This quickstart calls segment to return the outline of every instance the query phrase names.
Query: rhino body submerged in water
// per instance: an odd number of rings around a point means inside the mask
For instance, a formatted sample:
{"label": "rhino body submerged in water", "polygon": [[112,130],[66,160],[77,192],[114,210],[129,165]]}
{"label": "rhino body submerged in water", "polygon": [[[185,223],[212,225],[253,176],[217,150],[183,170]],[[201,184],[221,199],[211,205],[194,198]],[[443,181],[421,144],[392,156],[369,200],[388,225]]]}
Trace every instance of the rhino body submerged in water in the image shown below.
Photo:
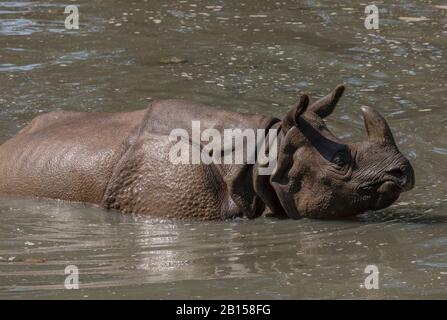
{"label": "rhino body submerged in water", "polygon": [[[389,127],[384,118],[370,107],[362,107],[368,140],[358,143],[345,143],[335,137],[327,128],[323,119],[331,114],[345,88],[339,85],[333,92],[310,105],[308,96],[303,95],[282,120],[271,117],[223,110],[192,102],[179,100],[156,100],[146,109],[132,112],[112,113],[93,113],[58,111],[38,116],[15,136],[0,146],[0,194],[5,195],[50,198],[90,203],[127,213],[144,214],[164,218],[226,219],[241,216],[255,218],[268,211],[275,215],[293,218],[340,218],[387,207],[397,200],[401,192],[409,190],[414,186],[414,172],[408,160],[399,152]],[[259,169],[269,164],[258,161],[235,164],[199,164],[171,163],[169,155],[174,143],[183,144],[190,149],[203,149],[202,145],[186,140],[173,142],[169,135],[173,129],[182,128],[191,134],[191,122],[200,121],[201,129],[214,129],[222,133],[227,129],[259,129],[274,130],[277,136],[277,154],[275,170],[269,175],[259,175]]]}

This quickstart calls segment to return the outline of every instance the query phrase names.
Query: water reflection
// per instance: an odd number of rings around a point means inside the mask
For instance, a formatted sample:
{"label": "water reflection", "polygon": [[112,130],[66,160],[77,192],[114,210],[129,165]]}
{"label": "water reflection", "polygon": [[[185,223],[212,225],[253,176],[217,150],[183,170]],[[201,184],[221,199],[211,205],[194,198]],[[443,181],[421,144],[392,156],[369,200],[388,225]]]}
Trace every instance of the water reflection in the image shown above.
{"label": "water reflection", "polygon": [[[401,294],[412,295],[411,287],[401,281],[410,277],[409,283],[420,280],[420,276],[413,280],[410,274],[418,271],[409,269],[403,278],[401,270],[413,265],[429,273],[446,268],[442,260],[446,253],[443,245],[447,240],[439,231],[445,230],[445,217],[432,215],[410,219],[396,209],[378,213],[369,213],[354,220],[341,222],[295,221],[268,219],[205,223],[153,220],[140,217],[132,217],[78,205],[10,199],[2,199],[0,209],[1,213],[0,296],[32,297],[35,292],[50,296],[55,294],[81,297],[83,290],[106,288],[121,288],[131,296],[136,293],[131,288],[135,286],[152,286],[164,283],[173,285],[170,294],[175,294],[175,288],[186,286],[191,282],[219,283],[225,279],[231,282],[232,290],[246,286],[240,296],[248,295],[251,285],[260,297],[275,297],[276,289],[283,296],[331,296],[335,292],[323,290],[329,288],[347,297],[367,294],[359,289],[365,265],[373,263],[386,270],[384,282],[390,288],[399,287]],[[80,268],[83,289],[77,295],[63,291],[63,270],[67,264],[75,264]],[[161,292],[145,293],[145,297],[156,297]],[[209,294],[226,294],[210,288]],[[377,296],[388,296],[389,292],[385,291]],[[430,225],[430,235],[423,230]],[[256,284],[264,286],[262,290]]]}

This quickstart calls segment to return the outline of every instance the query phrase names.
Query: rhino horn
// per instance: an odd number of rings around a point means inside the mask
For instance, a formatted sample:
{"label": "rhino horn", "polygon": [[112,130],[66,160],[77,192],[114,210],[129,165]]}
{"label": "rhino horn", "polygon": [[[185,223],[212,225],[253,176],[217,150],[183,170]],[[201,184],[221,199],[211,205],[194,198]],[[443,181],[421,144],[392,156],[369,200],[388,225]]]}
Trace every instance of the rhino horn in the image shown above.
{"label": "rhino horn", "polygon": [[368,106],[362,106],[361,108],[363,115],[364,122],[368,137],[368,140],[381,143],[389,143],[395,145],[395,142],[391,130],[388,125],[385,119],[376,111],[372,108]]}

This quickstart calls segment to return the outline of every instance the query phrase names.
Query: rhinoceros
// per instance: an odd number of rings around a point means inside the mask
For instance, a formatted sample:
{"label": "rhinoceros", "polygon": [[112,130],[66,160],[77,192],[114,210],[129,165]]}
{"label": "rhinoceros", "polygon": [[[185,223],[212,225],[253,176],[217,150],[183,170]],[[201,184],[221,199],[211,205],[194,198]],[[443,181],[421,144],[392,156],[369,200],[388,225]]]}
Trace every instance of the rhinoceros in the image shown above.
{"label": "rhinoceros", "polygon": [[[0,146],[0,195],[47,198],[89,203],[125,213],[148,215],[154,217],[211,220],[226,219],[244,216],[251,219],[266,213],[277,217],[302,218],[342,218],[390,206],[402,193],[414,187],[414,171],[408,159],[399,151],[387,122],[377,111],[368,106],[361,107],[368,140],[358,143],[345,143],[333,135],[326,126],[324,119],[332,113],[344,91],[344,86],[339,85],[330,93],[310,105],[308,95],[302,94],[283,119],[255,114],[241,113],[184,100],[156,100],[146,109],[131,112],[103,113],[56,111],[40,115],[13,137]],[[192,150],[202,150],[205,146],[186,139],[173,142],[169,133],[180,127],[190,134],[192,121],[199,121],[202,129],[214,129],[221,133],[228,129],[261,129],[277,134],[277,154],[275,168],[271,174],[259,174],[259,169],[266,166],[265,161],[244,162],[235,164],[221,163],[173,163],[168,156],[174,144],[183,144]]]}

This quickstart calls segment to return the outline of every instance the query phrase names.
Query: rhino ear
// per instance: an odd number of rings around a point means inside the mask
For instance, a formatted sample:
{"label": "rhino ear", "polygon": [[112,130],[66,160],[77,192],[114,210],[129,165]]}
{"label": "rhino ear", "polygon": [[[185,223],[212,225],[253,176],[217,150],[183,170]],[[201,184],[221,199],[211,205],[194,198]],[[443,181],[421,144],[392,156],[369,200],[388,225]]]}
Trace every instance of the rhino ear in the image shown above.
{"label": "rhino ear", "polygon": [[286,115],[282,121],[282,130],[285,134],[286,133],[293,127],[297,125],[299,117],[305,112],[309,103],[309,99],[308,95],[304,94],[302,94],[299,98],[299,99],[292,107]]}
{"label": "rhino ear", "polygon": [[322,118],[325,118],[331,114],[334,110],[345,89],[344,85],[338,85],[331,93],[321,98],[311,105],[308,109],[312,111]]}

